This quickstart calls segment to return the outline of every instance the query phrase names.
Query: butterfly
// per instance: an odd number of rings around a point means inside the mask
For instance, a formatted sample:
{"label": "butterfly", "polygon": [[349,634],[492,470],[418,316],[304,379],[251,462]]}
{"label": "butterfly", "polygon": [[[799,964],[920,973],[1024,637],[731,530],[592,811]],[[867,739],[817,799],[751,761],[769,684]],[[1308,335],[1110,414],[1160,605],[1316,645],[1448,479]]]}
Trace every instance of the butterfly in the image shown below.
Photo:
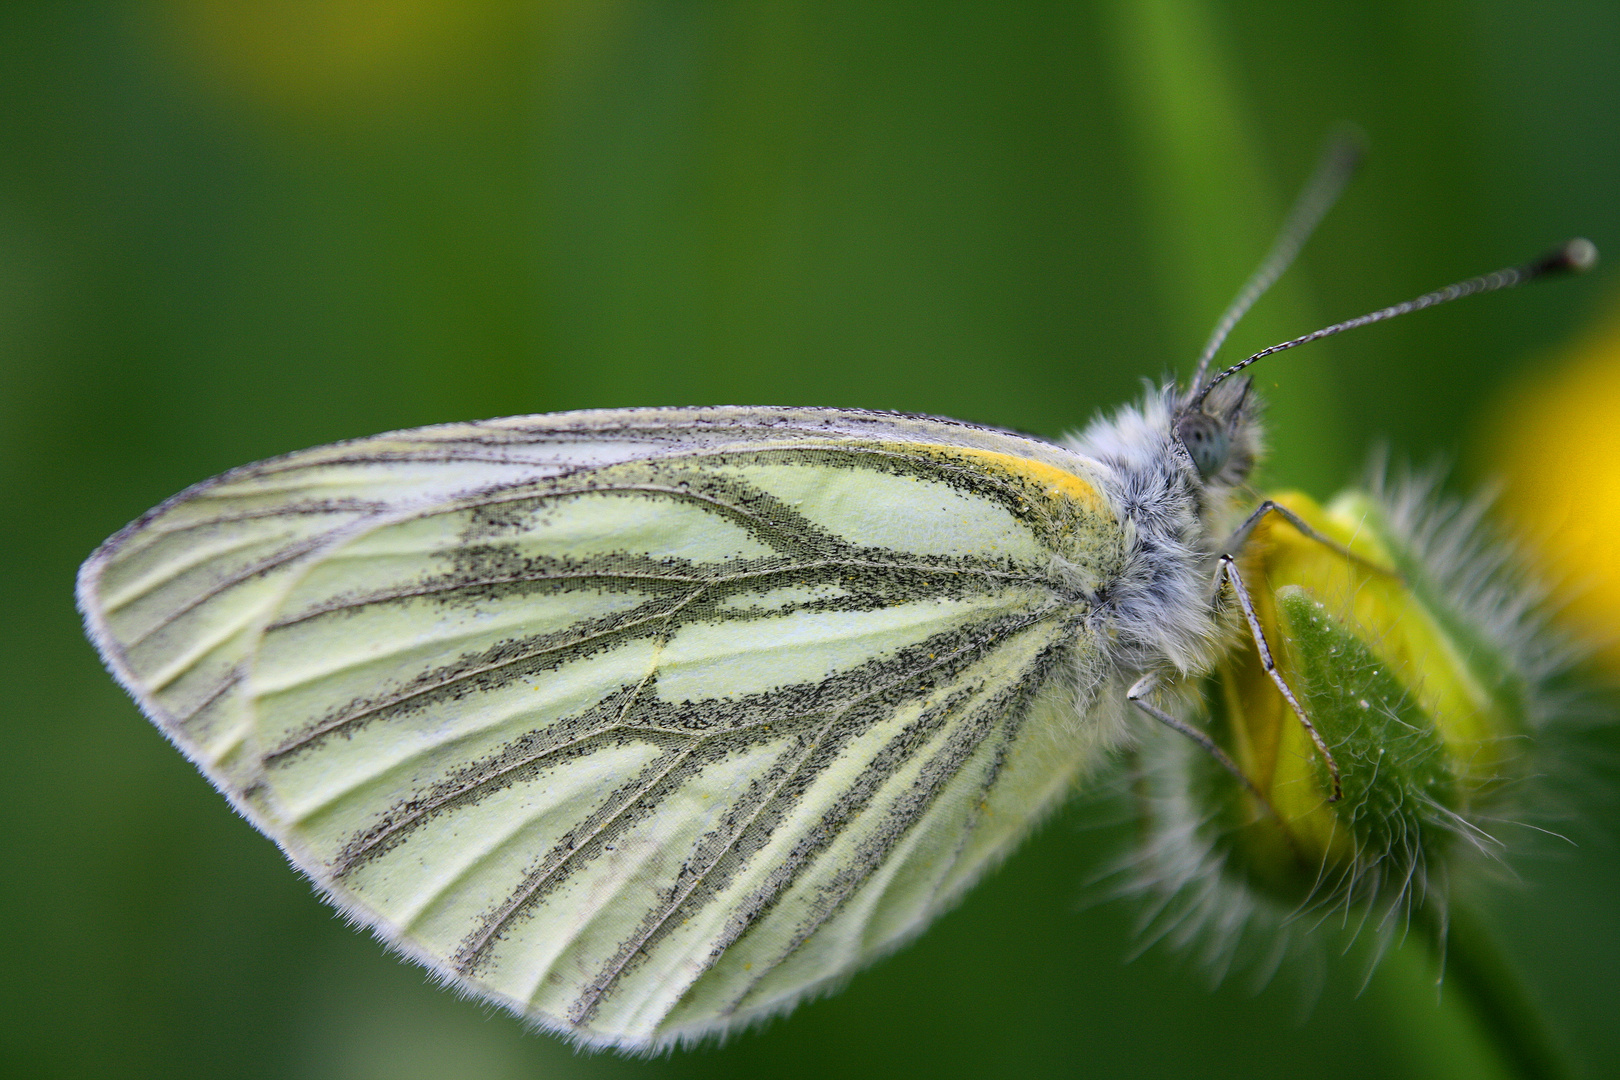
{"label": "butterfly", "polygon": [[[429,427],[336,444],[249,465],[187,489],[114,535],[82,567],[78,595],[91,640],[146,714],[336,907],[445,981],[583,1045],[643,1050],[713,1035],[781,1011],[918,933],[1129,737],[1131,706],[1179,729],[1235,768],[1196,726],[1155,703],[1160,689],[1212,670],[1233,647],[1247,597],[1230,557],[1269,504],[1243,519],[1245,483],[1261,451],[1257,400],[1238,364],[1212,377],[1207,363],[1232,323],[1286,264],[1349,170],[1338,151],[1307,190],[1275,252],[1236,301],[1188,385],[1166,384],[1061,444],[948,419],[854,410],[738,407],[588,411]],[[1455,296],[1514,283],[1499,275],[1453,287]],[[1400,312],[1391,308],[1289,344]]]}

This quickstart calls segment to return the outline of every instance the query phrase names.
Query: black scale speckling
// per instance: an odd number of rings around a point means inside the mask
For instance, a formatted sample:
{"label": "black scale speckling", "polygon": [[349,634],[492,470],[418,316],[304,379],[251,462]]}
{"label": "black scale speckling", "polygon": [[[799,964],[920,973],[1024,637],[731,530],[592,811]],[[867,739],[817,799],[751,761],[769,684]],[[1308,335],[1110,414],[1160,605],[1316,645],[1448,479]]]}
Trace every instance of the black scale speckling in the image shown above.
{"label": "black scale speckling", "polygon": [[[460,545],[449,557],[453,570],[383,594],[356,594],[286,618],[272,629],[375,605],[427,597],[450,606],[474,606],[513,595],[576,590],[652,593],[646,604],[545,635],[513,639],[418,675],[384,699],[356,699],[336,708],[265,754],[272,762],[337,732],[352,733],[358,724],[418,710],[535,676],[642,636],[671,636],[685,623],[779,617],[785,611],[722,611],[720,605],[740,593],[763,593],[786,585],[837,586],[847,595],[794,607],[812,610],[872,610],[923,599],[961,599],[1019,582],[1059,592],[1063,586],[1046,574],[1011,561],[955,558],[852,545],[821,528],[767,493],[735,479],[699,471],[704,461],[673,465],[637,462],[551,480],[549,492],[505,493],[439,512],[471,514]],[[723,513],[780,554],[705,566],[680,558],[653,559],[627,552],[580,558],[525,556],[490,542],[501,537],[543,531],[546,506],[557,499],[624,496],[671,499]],[[918,461],[893,455],[833,451],[774,451],[728,457],[727,465],[758,459],[773,463],[823,464],[828,457],[845,466],[932,477]],[[950,480],[980,496],[994,495],[1011,509],[1028,507],[1025,492],[954,469]]]}
{"label": "black scale speckling", "polygon": [[[394,850],[434,817],[618,742],[661,747],[654,759],[618,786],[548,852],[538,854],[520,887],[481,918],[450,963],[473,976],[498,942],[564,881],[655,810],[663,796],[716,759],[770,742],[782,749],[697,841],[641,923],[578,996],[568,1018],[580,1025],[671,929],[727,889],[849,743],[912,704],[921,711],[887,738],[871,771],[842,794],[730,918],[704,969],[762,919],[877,795],[882,783],[949,725],[949,735],[842,872],[821,886],[812,917],[799,927],[784,958],[857,893],[975,752],[996,740],[980,793],[988,793],[1034,697],[1054,678],[1092,604],[1051,571],[1006,558],[949,557],[852,544],[733,474],[753,464],[812,465],[911,476],[1001,504],[1055,550],[1077,514],[1027,480],[914,447],[805,445],[712,455],[673,452],[682,434],[653,424],[644,434],[651,459],[563,471],[545,480],[495,486],[421,513],[462,515],[459,543],[438,557],[447,570],[382,591],[332,596],[315,608],[281,613],[269,632],[378,605],[428,602],[465,610],[539,594],[620,592],[646,599],[630,608],[543,634],[520,635],[419,671],[384,694],[334,707],[262,754],[272,771],[330,737],[536,677],[637,639],[669,640],[686,624],[751,623],[797,613],[871,610],[932,599],[990,599],[1012,588],[1046,596],[1013,614],[987,618],[821,680],[717,699],[667,701],[659,696],[656,671],[640,684],[610,688],[594,706],[536,729],[396,800],[328,861],[336,881]],[[523,553],[510,541],[544,533],[548,517],[570,500],[616,498],[679,504],[713,514],[769,548],[772,554],[711,562],[614,550],[585,555]],[[531,451],[550,436],[565,444],[577,434],[487,431],[449,443],[324,458],[314,468],[345,464],[503,462],[507,445]],[[963,673],[1029,632],[1042,635],[1037,659],[990,691]],[[220,590],[302,556],[307,545],[298,541],[219,584]],[[379,503],[284,503],[279,512],[365,515]],[[280,467],[268,462],[246,476],[268,477]],[[766,596],[787,587],[807,592],[791,599]],[[741,427],[740,438],[759,439],[759,427]]]}
{"label": "black scale speckling", "polygon": [[[778,741],[786,731],[800,738],[813,733],[814,741],[799,761],[780,772],[789,782],[777,795],[781,808],[763,822],[773,828],[850,741],[887,720],[906,702],[920,699],[981,659],[996,644],[1008,644],[1018,632],[1046,621],[1044,617],[1019,616],[981,624],[968,631],[937,635],[887,661],[874,661],[822,683],[799,684],[731,701],[706,701],[700,705],[731,715],[732,725],[713,723],[714,733],[694,736],[687,759],[676,769],[673,758],[660,758],[648,771],[656,771],[656,782],[642,789],[622,788],[604,809],[612,816],[593,826],[589,851],[578,851],[578,831],[546,857],[505,904],[490,913],[457,954],[455,962],[472,972],[503,929],[562,882],[556,872],[565,860],[581,866],[656,810],[661,800],[660,787],[674,787],[702,769],[706,755],[722,756],[743,746]],[[1047,670],[1021,672],[1023,678],[1044,681]],[[762,846],[770,837],[765,831],[755,846]],[[635,729],[626,727],[622,734],[635,738]]]}
{"label": "black scale speckling", "polygon": [[[648,596],[636,607],[546,634],[515,638],[420,673],[387,698],[350,701],[265,755],[272,764],[331,735],[533,677],[638,637],[670,637],[689,622],[747,622],[795,611],[870,610],[920,600],[992,595],[1009,586],[1036,586],[1051,596],[1046,610],[979,623],[823,680],[725,699],[667,702],[657,696],[656,674],[640,687],[620,687],[588,710],[517,738],[496,753],[398,801],[342,847],[330,864],[339,879],[395,848],[432,818],[616,741],[653,742],[665,751],[611,794],[533,867],[513,895],[485,915],[451,960],[459,971],[474,975],[497,941],[576,869],[590,862],[657,808],[664,792],[685,782],[709,762],[755,744],[789,740],[771,769],[754,780],[695,846],[656,906],[578,997],[569,1019],[584,1024],[614,984],[675,924],[725,889],[849,742],[908,702],[922,699],[1020,632],[1061,614],[1064,623],[1081,617],[1073,598],[1040,569],[1000,560],[924,555],[850,544],[762,490],[712,470],[757,462],[866,468],[942,482],[975,497],[994,499],[1039,528],[1039,493],[968,469],[891,453],[815,449],[611,466],[483,495],[439,512],[465,515],[460,546],[448,555],[452,570],[381,594],[348,596],[286,619],[281,626],[369,606],[425,599],[459,608],[538,593],[612,590]],[[863,884],[999,722],[1006,727],[997,754],[1004,754],[1021,709],[1048,679],[1062,643],[987,702],[974,690],[960,690],[897,731],[882,750],[872,777],[848,790],[731,919],[710,963],[766,914],[893,773],[953,717],[958,728],[851,866],[823,888],[816,917],[795,936],[802,942]],[[500,541],[543,533],[548,515],[563,500],[621,497],[676,502],[714,513],[772,548],[774,555],[715,563],[614,552],[579,557],[523,554]],[[826,597],[766,607],[734,602],[788,586],[837,590]]]}

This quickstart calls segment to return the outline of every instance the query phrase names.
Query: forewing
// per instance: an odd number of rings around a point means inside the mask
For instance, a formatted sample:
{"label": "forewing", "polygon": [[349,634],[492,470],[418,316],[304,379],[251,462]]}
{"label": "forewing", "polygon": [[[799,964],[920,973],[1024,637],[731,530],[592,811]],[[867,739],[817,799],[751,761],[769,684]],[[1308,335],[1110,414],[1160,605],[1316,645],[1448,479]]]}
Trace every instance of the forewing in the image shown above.
{"label": "forewing", "polygon": [[400,433],[256,465],[192,489],[114,538],[84,568],[80,603],[109,662],[163,729],[341,905],[442,975],[585,1042],[644,1047],[768,1014],[911,934],[1025,830],[1094,755],[1101,725],[1080,720],[1099,661],[1086,627],[1092,592],[1114,569],[1116,531],[1079,458],[1032,440],[946,422],[832,411],[660,410],[531,418]]}

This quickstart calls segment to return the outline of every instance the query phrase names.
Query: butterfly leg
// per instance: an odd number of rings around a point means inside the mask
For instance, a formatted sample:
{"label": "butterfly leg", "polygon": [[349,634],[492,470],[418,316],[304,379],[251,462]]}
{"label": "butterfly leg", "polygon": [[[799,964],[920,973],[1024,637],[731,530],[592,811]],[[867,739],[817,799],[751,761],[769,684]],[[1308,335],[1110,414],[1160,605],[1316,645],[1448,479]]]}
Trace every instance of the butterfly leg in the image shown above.
{"label": "butterfly leg", "polygon": [[1269,802],[1252,781],[1230,757],[1204,732],[1150,702],[1147,698],[1159,687],[1161,679],[1159,672],[1151,672],[1138,679],[1127,691],[1126,696],[1128,701],[1146,714],[1192,740],[1242,783],[1261,804],[1270,810]]}
{"label": "butterfly leg", "polygon": [[1267,514],[1277,514],[1303,536],[1333,551],[1347,560],[1374,572],[1398,578],[1398,574],[1388,567],[1379,565],[1352,551],[1343,545],[1318,531],[1293,511],[1267,498],[1262,502],[1227,539],[1220,548],[1221,555],[1235,555],[1247,543],[1254,529]]}
{"label": "butterfly leg", "polygon": [[1328,802],[1338,802],[1343,796],[1342,782],[1339,767],[1320,733],[1308,716],[1276,666],[1250,594],[1231,555],[1223,554],[1219,559],[1217,575],[1232,587],[1246,620],[1266,674],[1270,677],[1306,731],[1327,765],[1331,779],[1331,792]]}

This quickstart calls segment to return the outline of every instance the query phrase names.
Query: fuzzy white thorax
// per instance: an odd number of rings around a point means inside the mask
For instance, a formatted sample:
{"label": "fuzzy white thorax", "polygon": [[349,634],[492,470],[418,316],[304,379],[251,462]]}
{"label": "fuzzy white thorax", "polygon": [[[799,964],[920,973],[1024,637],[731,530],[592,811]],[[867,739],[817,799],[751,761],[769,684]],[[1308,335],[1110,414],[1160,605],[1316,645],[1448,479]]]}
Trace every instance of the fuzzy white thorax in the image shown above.
{"label": "fuzzy white thorax", "polygon": [[1068,447],[1100,463],[1103,492],[1118,516],[1126,538],[1124,568],[1099,605],[1116,667],[1131,674],[1167,667],[1180,676],[1207,672],[1218,661],[1230,634],[1224,607],[1212,586],[1221,545],[1239,518],[1242,488],[1260,453],[1259,408],[1244,379],[1218,385],[1195,412],[1215,423],[1224,436],[1223,457],[1205,476],[1177,434],[1177,422],[1188,415],[1192,394],[1171,383],[1149,387],[1139,404],[1124,407],[1065,440]]}

